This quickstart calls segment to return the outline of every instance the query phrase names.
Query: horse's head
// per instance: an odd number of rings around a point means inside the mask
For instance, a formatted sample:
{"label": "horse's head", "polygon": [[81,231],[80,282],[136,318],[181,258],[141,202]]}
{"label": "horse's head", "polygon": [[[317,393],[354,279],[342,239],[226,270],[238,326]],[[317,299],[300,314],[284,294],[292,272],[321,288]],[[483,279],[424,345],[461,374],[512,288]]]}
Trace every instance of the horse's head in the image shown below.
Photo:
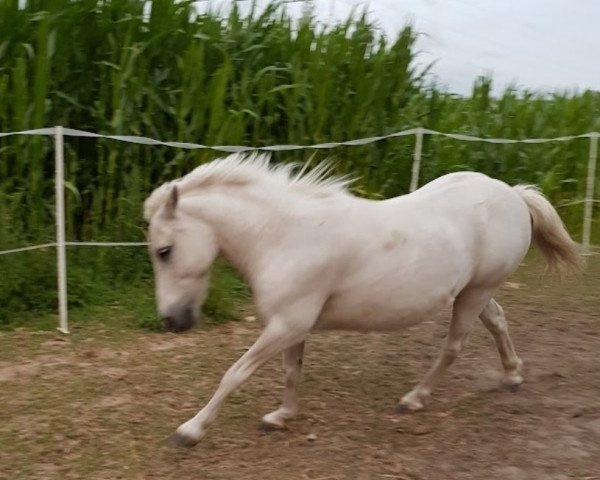
{"label": "horse's head", "polygon": [[176,185],[169,185],[165,195],[158,196],[163,203],[149,210],[147,200],[146,215],[149,225],[149,248],[154,271],[156,297],[158,312],[168,330],[179,332],[189,329],[198,321],[200,306],[205,297],[208,284],[208,275],[210,267],[218,252],[216,237],[211,227],[198,218],[187,213],[179,198],[179,193]]}

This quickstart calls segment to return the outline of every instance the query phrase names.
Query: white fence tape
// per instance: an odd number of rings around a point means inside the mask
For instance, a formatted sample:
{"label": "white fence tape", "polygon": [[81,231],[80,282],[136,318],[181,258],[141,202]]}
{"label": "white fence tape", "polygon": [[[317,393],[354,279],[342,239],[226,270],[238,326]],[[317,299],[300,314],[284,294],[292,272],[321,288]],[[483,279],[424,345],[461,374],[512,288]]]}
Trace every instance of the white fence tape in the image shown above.
{"label": "white fence tape", "polygon": [[65,242],[66,246],[79,246],[102,247],[125,247],[142,246],[146,246],[149,244],[146,242]]}
{"label": "white fence tape", "polygon": [[[410,129],[389,134],[345,141],[306,145],[287,144],[259,147],[239,146],[212,146],[201,144],[182,142],[163,141],[141,136],[115,135],[108,135],[67,128],[62,128],[62,135],[70,137],[102,138],[137,144],[156,146],[163,146],[186,149],[210,149],[230,153],[234,153],[259,150],[264,151],[287,151],[307,149],[329,149],[344,146],[359,146],[377,142],[382,140],[412,135],[419,133],[430,135],[439,135],[456,140],[500,144],[536,144],[552,142],[562,142],[584,138],[600,137],[600,132],[589,132],[584,134],[551,138],[516,139],[479,137],[462,134],[441,132],[420,128]],[[12,132],[0,133],[0,137],[19,135],[26,135],[49,136],[56,135],[58,127]]]}
{"label": "white fence tape", "polygon": [[[65,246],[72,247],[70,246],[108,247],[128,247],[147,246],[148,242],[64,242]],[[47,243],[45,244],[30,246],[8,250],[0,251],[0,255],[10,254],[36,250],[40,249],[57,247],[58,243]]]}
{"label": "white fence tape", "polygon": [[58,256],[59,312],[61,320],[59,330],[68,334],[66,295],[66,262],[64,258],[64,246],[115,247],[146,246],[147,242],[64,242],[64,222],[60,221],[64,213],[62,202],[58,201],[64,190],[64,156],[62,147],[64,137],[76,137],[101,138],[136,144],[187,149],[209,149],[229,153],[237,153],[255,151],[290,151],[306,149],[328,149],[345,146],[357,146],[371,144],[382,140],[415,135],[416,140],[410,187],[411,192],[418,187],[421,159],[422,139],[423,135],[437,135],[460,141],[483,142],[494,144],[540,144],[552,142],[563,142],[586,138],[590,139],[590,149],[586,182],[586,199],[562,203],[559,208],[584,202],[584,224],[582,242],[584,249],[589,252],[592,220],[592,205],[600,201],[593,198],[594,194],[595,176],[597,156],[597,144],[600,132],[590,132],[578,135],[563,136],[554,138],[540,138],[518,139],[478,137],[464,134],[440,132],[419,127],[389,134],[345,141],[306,145],[286,144],[260,147],[238,146],[213,146],[184,142],[162,141],[142,136],[120,135],[107,135],[56,126],[56,127],[10,132],[0,132],[0,138],[11,136],[53,136],[55,140],[56,174],[56,185],[61,194],[57,196],[57,242],[0,251],[0,255],[4,255],[47,248],[56,248]]}
{"label": "white fence tape", "polygon": [[40,249],[54,247],[56,247],[56,243],[46,243],[48,244],[44,244],[19,248],[1,251],[0,250],[0,255],[4,255],[9,254],[35,250]]}

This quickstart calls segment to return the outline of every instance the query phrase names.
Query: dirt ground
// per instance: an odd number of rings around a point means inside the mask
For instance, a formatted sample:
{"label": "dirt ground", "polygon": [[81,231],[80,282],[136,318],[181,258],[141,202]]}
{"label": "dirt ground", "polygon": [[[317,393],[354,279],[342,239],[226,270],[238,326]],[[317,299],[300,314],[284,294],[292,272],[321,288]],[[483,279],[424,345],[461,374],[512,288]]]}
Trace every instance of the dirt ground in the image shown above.
{"label": "dirt ground", "polygon": [[500,362],[490,334],[478,323],[458,361],[452,366],[424,412],[406,415],[395,414],[396,401],[418,381],[433,362],[447,329],[447,319],[435,319],[398,334],[323,333],[308,340],[302,384],[300,389],[302,412],[286,431],[267,433],[258,430],[260,416],[276,407],[282,390],[280,361],[272,361],[231,398],[201,444],[187,452],[168,448],[164,439],[207,401],[224,371],[256,337],[260,323],[247,320],[179,335],[142,333],[83,321],[68,338],[49,332],[16,331],[0,333],[0,479],[304,479],[320,480],[407,479],[600,479],[600,255],[591,259],[585,278],[580,282],[542,278],[539,264],[530,260],[496,296],[507,312],[512,338],[525,366],[525,382],[517,393],[498,388]]}

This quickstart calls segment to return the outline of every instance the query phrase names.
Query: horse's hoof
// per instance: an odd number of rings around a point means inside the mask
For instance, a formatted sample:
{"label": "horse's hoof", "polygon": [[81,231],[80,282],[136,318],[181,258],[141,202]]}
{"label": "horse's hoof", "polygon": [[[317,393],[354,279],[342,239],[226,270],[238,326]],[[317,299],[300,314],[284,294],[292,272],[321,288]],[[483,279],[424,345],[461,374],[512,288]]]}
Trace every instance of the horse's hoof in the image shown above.
{"label": "horse's hoof", "polygon": [[290,417],[282,414],[281,409],[272,412],[267,414],[262,417],[261,422],[261,430],[268,432],[282,430],[287,429],[286,420]]}
{"label": "horse's hoof", "polygon": [[168,445],[173,448],[183,448],[188,449],[194,447],[198,442],[198,441],[177,432],[175,432],[168,437],[167,442]]}
{"label": "horse's hoof", "polygon": [[412,414],[418,412],[424,408],[422,407],[415,407],[400,403],[400,404],[397,405],[396,409],[396,413],[401,415]]}
{"label": "horse's hoof", "polygon": [[516,392],[519,388],[523,382],[523,378],[519,370],[517,370],[506,375],[501,385],[503,389],[512,392]]}
{"label": "horse's hoof", "polygon": [[258,430],[263,433],[270,433],[279,431],[283,430],[284,427],[282,427],[278,425],[269,424],[262,422],[261,421],[258,427]]}
{"label": "horse's hoof", "polygon": [[512,392],[517,392],[521,386],[521,383],[504,383],[502,386],[502,387],[505,391]]}
{"label": "horse's hoof", "polygon": [[267,433],[285,430],[287,429],[287,427],[284,422],[283,424],[268,422],[264,420],[262,420],[259,425],[259,430],[263,432]]}
{"label": "horse's hoof", "polygon": [[424,409],[424,405],[423,400],[427,395],[418,391],[413,390],[401,398],[397,406],[396,411],[399,414],[403,414],[414,413]]}

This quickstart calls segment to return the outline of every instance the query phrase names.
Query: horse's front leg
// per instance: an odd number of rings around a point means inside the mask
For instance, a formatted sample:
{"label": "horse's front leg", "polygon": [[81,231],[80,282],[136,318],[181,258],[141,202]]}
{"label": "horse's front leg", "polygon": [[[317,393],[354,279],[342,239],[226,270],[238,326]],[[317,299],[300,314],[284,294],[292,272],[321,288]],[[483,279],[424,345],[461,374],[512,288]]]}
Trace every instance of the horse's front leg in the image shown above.
{"label": "horse's front leg", "polygon": [[299,329],[292,330],[276,321],[268,326],[245,354],[230,367],[223,377],[217,390],[206,406],[195,416],[180,426],[170,438],[169,443],[173,445],[191,447],[200,441],[204,435],[206,429],[215,419],[220,408],[229,395],[245,382],[256,370],[271,358],[282,351],[302,341],[307,332]]}
{"label": "horse's front leg", "polygon": [[282,404],[278,409],[264,416],[262,420],[265,427],[270,428],[284,428],[286,421],[295,417],[298,411],[297,386],[299,382],[304,350],[304,341],[283,351],[284,389]]}
{"label": "horse's front leg", "polygon": [[192,446],[199,442],[204,435],[206,429],[216,417],[219,409],[230,394],[240,386],[261,366],[274,356],[294,346],[301,344],[312,328],[323,305],[322,295],[316,295],[312,298],[306,296],[295,302],[290,301],[286,304],[285,308],[274,314],[268,316],[267,326],[256,341],[244,355],[230,367],[222,379],[217,390],[206,406],[195,416],[180,426],[170,439],[171,444],[179,446]]}

